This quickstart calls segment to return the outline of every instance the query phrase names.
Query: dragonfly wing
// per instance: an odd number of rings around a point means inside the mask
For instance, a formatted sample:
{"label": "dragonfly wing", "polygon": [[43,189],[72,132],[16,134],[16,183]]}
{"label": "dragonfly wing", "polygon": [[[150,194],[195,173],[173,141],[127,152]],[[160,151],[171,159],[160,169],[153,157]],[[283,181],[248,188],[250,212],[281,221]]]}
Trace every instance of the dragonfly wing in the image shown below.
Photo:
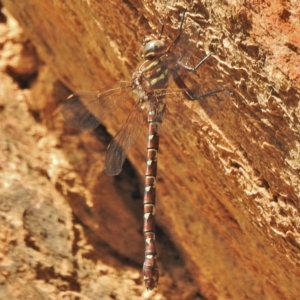
{"label": "dragonfly wing", "polygon": [[64,105],[62,109],[62,113],[65,120],[68,125],[74,128],[82,130],[91,130],[97,127],[117,106],[121,104],[126,97],[128,91],[131,87],[130,82],[123,82],[116,86],[101,93],[93,91],[94,92],[82,92],[73,94],[67,99],[69,99]]}
{"label": "dragonfly wing", "polygon": [[[189,91],[198,97],[194,102],[198,104],[205,112],[210,118],[215,117],[219,113],[226,107],[226,109],[230,109],[232,100],[230,98],[231,94],[227,90],[223,89],[218,89],[211,91],[207,93],[203,93],[199,88],[195,89]],[[163,95],[166,101],[167,107],[165,114],[162,119],[167,120],[163,122],[164,132],[169,125],[164,123],[168,123],[168,116],[174,113],[180,113],[180,111],[175,111],[174,109],[183,102],[187,100],[187,93],[186,89],[182,88],[173,88],[175,89],[163,90],[159,90],[155,91],[160,94],[158,95]],[[172,102],[174,105],[167,105]]]}
{"label": "dragonfly wing", "polygon": [[89,95],[87,93],[83,93],[73,94],[68,98],[69,100],[63,105],[62,112],[64,118],[66,123],[71,127],[82,130],[91,130],[97,127],[101,122],[92,114],[88,110],[81,100],[81,99],[85,99],[90,98],[94,103],[98,103],[99,107],[101,104],[99,103],[98,94],[95,92],[90,92]]}
{"label": "dragonfly wing", "polygon": [[131,149],[137,138],[140,132],[142,127],[143,117],[143,112],[140,106],[137,104],[132,112],[128,118],[126,123],[120,131],[119,131],[110,144],[107,151],[106,160],[105,167],[106,165],[106,173],[110,176],[116,175],[120,173],[122,169],[122,166],[130,149]]}

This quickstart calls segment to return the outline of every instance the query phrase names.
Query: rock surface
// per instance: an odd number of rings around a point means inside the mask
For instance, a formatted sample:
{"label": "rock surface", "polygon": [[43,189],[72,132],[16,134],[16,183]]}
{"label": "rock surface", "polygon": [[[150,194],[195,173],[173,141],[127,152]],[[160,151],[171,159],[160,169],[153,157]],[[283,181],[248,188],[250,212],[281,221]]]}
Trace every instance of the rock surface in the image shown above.
{"label": "rock surface", "polygon": [[[299,142],[300,39],[300,9],[298,4],[273,1],[268,4],[251,1],[246,5],[239,4],[223,5],[204,1],[187,5],[177,1],[169,1],[167,5],[145,1],[108,1],[105,6],[98,1],[16,1],[2,0],[4,7],[0,16],[0,147],[0,236],[0,299],[202,299],[297,299],[300,292],[299,251],[300,247],[299,186],[300,146]],[[89,90],[102,90],[120,80],[129,80],[139,60],[139,50],[143,35],[159,29],[158,15],[163,19],[168,36],[175,37],[183,8],[187,9],[187,28],[197,28],[188,43],[193,62],[211,52],[215,55],[193,75],[204,93],[224,87],[233,92],[233,96],[223,93],[199,102],[170,102],[160,146],[157,192],[157,209],[159,265],[161,275],[159,288],[149,292],[144,289],[141,274],[143,258],[142,201],[146,124],[143,133],[130,153],[122,174],[114,178],[106,176],[104,169],[105,151],[110,139],[103,126],[92,133],[77,131],[65,126],[60,112],[62,103],[72,91]],[[112,136],[121,128],[133,107],[133,99],[129,99],[103,123]]]}

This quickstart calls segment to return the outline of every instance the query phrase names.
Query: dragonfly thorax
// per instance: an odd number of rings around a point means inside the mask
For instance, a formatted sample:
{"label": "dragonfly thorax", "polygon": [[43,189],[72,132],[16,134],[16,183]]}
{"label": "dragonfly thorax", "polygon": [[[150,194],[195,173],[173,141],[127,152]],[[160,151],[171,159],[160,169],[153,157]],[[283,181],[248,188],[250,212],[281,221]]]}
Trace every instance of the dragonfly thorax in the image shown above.
{"label": "dragonfly thorax", "polygon": [[140,52],[143,59],[144,59],[132,76],[132,88],[137,90],[136,93],[138,94],[142,101],[147,101],[150,95],[153,95],[154,91],[159,89],[163,89],[167,87],[169,76],[169,68],[173,66],[176,60],[173,54],[169,52],[169,47],[166,43],[167,39],[166,36],[159,34],[151,34],[144,37],[143,43]]}
{"label": "dragonfly thorax", "polygon": [[153,93],[153,91],[166,88],[168,84],[169,77],[168,62],[169,57],[168,54],[163,54],[154,59],[147,59],[142,62],[137,69],[133,74],[132,79],[132,88],[137,90],[141,95],[143,90],[146,94]]}

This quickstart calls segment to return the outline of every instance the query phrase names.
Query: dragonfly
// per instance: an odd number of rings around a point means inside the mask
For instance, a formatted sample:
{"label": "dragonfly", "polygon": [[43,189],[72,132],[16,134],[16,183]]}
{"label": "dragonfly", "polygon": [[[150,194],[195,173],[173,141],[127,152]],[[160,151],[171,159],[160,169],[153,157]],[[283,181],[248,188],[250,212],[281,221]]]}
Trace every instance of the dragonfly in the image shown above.
{"label": "dragonfly", "polygon": [[[131,93],[138,98],[125,124],[112,140],[107,150],[105,165],[106,173],[111,176],[119,174],[129,151],[135,142],[141,130],[144,117],[144,110],[147,111],[148,130],[144,196],[143,204],[144,210],[144,219],[143,230],[145,246],[145,255],[143,267],[143,280],[148,291],[158,286],[159,274],[155,241],[155,214],[156,192],[157,160],[157,155],[159,147],[160,128],[163,121],[166,109],[166,99],[170,98],[185,99],[192,101],[199,100],[216,94],[226,90],[221,89],[197,96],[185,83],[180,74],[181,69],[190,72],[196,71],[212,54],[207,55],[193,67],[184,64],[181,56],[176,55],[175,50],[178,45],[182,35],[186,11],[182,15],[181,21],[177,35],[169,44],[167,40],[167,36],[163,34],[164,26],[161,22],[161,32],[145,35],[140,51],[142,60],[134,72],[130,81],[121,82],[109,89],[102,92],[81,92],[70,95],[62,110],[63,117],[68,125],[74,128],[82,130],[94,130],[116,108],[129,99]],[[168,89],[171,78],[178,88]]]}

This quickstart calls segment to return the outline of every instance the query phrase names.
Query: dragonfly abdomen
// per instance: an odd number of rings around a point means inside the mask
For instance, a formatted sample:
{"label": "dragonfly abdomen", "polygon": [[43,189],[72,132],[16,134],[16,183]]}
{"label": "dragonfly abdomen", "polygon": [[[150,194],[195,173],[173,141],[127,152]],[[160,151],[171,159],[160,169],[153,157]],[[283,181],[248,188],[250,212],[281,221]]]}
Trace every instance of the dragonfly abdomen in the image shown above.
{"label": "dragonfly abdomen", "polygon": [[157,165],[157,155],[159,144],[159,128],[162,122],[163,113],[165,109],[165,105],[163,105],[158,114],[153,113],[153,111],[148,111],[148,132],[147,155],[147,159],[145,177],[144,208],[144,230],[143,228],[145,244],[145,259],[143,269],[144,281],[147,289],[152,289],[158,285],[159,275],[157,264],[157,254],[155,244],[155,204]]}

